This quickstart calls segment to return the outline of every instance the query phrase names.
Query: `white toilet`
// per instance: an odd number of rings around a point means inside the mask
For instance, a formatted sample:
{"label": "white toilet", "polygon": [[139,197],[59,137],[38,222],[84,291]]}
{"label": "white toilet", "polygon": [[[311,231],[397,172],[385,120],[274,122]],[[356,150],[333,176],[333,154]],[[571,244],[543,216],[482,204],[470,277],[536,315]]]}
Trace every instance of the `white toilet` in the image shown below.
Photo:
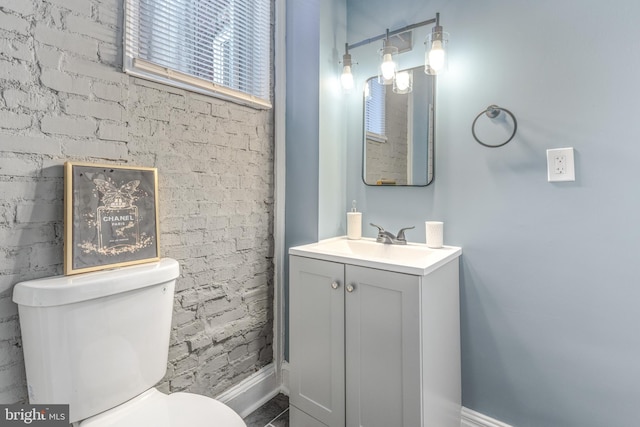
{"label": "white toilet", "polygon": [[247,427],[240,416],[224,404],[211,398],[189,393],[164,394],[152,387],[164,377],[166,371],[174,296],[175,281],[179,274],[179,263],[166,257],[158,262],[72,276],[60,276],[19,283],[14,287],[13,300],[18,304],[30,404],[70,404],[69,422],[84,427]]}

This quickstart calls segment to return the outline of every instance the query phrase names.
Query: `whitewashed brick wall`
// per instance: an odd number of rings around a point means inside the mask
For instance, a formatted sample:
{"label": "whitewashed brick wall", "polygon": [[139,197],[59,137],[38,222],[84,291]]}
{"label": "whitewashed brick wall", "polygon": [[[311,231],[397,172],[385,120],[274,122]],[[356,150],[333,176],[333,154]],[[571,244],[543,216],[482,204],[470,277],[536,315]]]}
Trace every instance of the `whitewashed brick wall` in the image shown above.
{"label": "whitewashed brick wall", "polygon": [[121,72],[122,0],[0,0],[0,403],[26,402],[26,385],[16,304],[11,301],[13,285],[20,281],[63,273],[63,163],[68,160],[158,167],[162,256],[177,258],[183,270],[177,284],[168,372],[160,387],[166,391],[186,390],[213,396],[244,379],[272,360],[273,140],[272,111],[261,111],[127,76]]}

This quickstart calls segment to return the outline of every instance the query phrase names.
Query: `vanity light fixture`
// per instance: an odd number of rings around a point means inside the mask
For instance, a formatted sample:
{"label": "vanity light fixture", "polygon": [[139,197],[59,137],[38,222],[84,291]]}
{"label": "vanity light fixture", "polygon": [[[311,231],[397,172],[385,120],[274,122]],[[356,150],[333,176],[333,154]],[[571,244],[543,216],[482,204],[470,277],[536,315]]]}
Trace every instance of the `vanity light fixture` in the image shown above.
{"label": "vanity light fixture", "polygon": [[437,17],[392,31],[388,30],[383,34],[351,44],[345,43],[345,53],[342,60],[343,66],[341,78],[342,85],[345,90],[350,90],[354,85],[352,70],[352,59],[349,50],[383,39],[383,47],[380,51],[381,61],[378,80],[380,84],[389,85],[393,84],[395,93],[409,93],[412,88],[412,77],[405,75],[400,75],[396,71],[397,66],[394,58],[398,53],[398,48],[390,42],[390,37],[422,26],[436,24],[424,43],[427,49],[425,55],[425,74],[435,75],[446,71],[447,59],[446,50],[448,39],[448,33],[444,32],[439,22],[439,13],[435,13]]}
{"label": "vanity light fixture", "polygon": [[383,42],[383,48],[379,51],[381,59],[379,70],[379,74],[378,81],[380,84],[389,85],[393,84],[397,66],[395,60],[395,56],[398,52],[398,48],[392,45],[389,39],[389,31],[387,28],[386,37]]}
{"label": "vanity light fixture", "polygon": [[413,70],[405,70],[403,71],[396,72],[395,77],[393,81],[393,92],[399,94],[406,94],[412,92],[413,76]]}
{"label": "vanity light fixture", "polygon": [[345,43],[345,53],[343,56],[342,65],[343,63],[343,70],[341,76],[341,83],[344,90],[348,91],[352,89],[354,85],[354,80],[352,72],[352,63],[351,56],[348,51],[348,45],[349,44]]}
{"label": "vanity light fixture", "polygon": [[436,24],[433,28],[431,33],[427,37],[425,43],[426,48],[425,57],[425,73],[431,75],[436,75],[446,70],[447,64],[446,46],[448,42],[448,33],[444,32],[439,24],[439,12],[436,15]]}

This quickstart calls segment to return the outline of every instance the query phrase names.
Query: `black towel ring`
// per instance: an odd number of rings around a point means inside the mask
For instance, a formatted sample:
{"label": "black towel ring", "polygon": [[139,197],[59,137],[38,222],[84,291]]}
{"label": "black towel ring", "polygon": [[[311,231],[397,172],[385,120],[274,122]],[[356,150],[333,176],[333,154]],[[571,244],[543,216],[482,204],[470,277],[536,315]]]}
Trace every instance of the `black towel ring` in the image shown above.
{"label": "black towel ring", "polygon": [[[500,107],[496,105],[490,105],[487,109],[478,114],[474,120],[472,124],[472,134],[475,140],[480,144],[486,147],[493,148],[501,147],[505,145],[512,140],[516,133],[517,129],[517,121],[514,115],[508,110],[504,108]],[[500,111],[504,111],[506,113],[512,118],[514,125],[513,133],[511,135],[506,141],[502,143],[497,145],[493,145],[487,144],[481,141],[477,136],[475,132],[475,125],[478,119],[485,113],[489,118],[493,119],[497,118],[500,113]]]}

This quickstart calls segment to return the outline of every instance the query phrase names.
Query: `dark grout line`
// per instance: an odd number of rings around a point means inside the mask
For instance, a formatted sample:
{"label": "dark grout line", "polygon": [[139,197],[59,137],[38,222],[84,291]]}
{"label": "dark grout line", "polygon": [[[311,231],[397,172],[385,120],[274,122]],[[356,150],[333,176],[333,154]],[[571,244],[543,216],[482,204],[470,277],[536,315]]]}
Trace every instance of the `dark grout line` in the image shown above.
{"label": "dark grout line", "polygon": [[282,416],[284,414],[290,409],[288,408],[286,408],[279,414],[268,423],[265,427],[273,427],[272,423]]}
{"label": "dark grout line", "polygon": [[288,396],[283,394],[279,394],[255,410],[250,414],[244,417],[244,421],[248,427],[283,427],[288,426],[289,422],[288,401]]}

